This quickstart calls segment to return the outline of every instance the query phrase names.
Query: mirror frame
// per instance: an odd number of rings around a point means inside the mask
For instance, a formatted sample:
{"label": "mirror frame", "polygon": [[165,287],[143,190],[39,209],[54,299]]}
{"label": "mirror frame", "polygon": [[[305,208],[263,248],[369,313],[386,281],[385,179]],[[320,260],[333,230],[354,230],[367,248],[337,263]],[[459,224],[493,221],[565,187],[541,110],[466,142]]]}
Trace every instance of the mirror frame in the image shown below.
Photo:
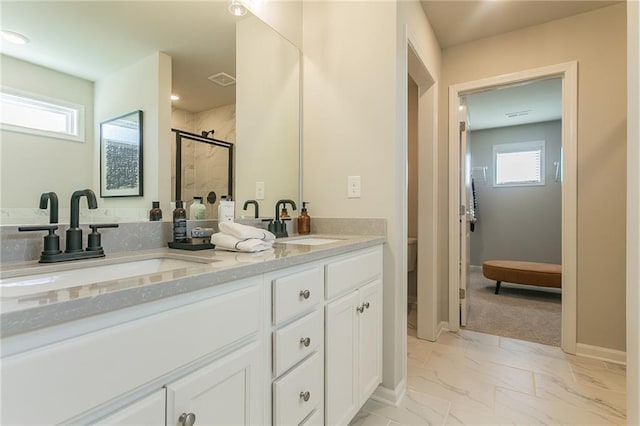
{"label": "mirror frame", "polygon": [[[139,110],[100,123],[100,195],[102,198],[113,197],[143,197],[143,112]],[[126,142],[136,146],[137,150],[137,155],[129,156],[121,163],[119,168],[117,162],[122,160],[109,152],[115,147],[110,144],[114,141],[108,137],[109,128],[116,128],[133,129],[136,133]],[[112,173],[120,174],[124,173],[127,179],[132,181],[134,185],[128,185],[111,188],[109,179]],[[131,167],[122,167],[123,164],[129,163]],[[127,125],[117,125],[120,123],[127,123]]]}

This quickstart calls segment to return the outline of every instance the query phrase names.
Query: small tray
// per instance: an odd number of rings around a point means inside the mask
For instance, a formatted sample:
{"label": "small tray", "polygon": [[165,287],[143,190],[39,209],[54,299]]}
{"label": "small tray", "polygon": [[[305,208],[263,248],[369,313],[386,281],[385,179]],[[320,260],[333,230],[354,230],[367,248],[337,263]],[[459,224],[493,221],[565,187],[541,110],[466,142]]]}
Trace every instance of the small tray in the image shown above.
{"label": "small tray", "polygon": [[215,245],[209,242],[204,242],[203,243],[201,239],[195,240],[190,239],[186,242],[168,242],[168,247],[174,249],[179,249],[193,251],[210,249],[214,249]]}

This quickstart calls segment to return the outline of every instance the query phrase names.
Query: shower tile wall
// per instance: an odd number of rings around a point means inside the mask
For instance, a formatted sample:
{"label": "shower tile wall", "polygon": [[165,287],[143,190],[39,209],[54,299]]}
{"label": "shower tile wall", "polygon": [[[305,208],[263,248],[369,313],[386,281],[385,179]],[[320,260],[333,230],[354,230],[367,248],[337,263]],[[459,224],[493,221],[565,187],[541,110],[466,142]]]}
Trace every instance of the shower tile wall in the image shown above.
{"label": "shower tile wall", "polygon": [[[222,148],[186,140],[183,144],[182,172],[183,181],[181,198],[189,204],[194,196],[203,196],[206,209],[206,219],[217,219],[217,208],[220,197],[228,194],[227,183],[228,170],[227,163],[227,150]],[[178,129],[197,134],[205,130],[215,130],[213,137],[228,142],[235,143],[235,105],[232,104],[197,113],[193,113],[174,108],[172,112],[172,127]],[[172,196],[175,200],[175,140],[172,152]],[[206,197],[210,191],[216,192],[217,198],[215,204],[207,204]]]}

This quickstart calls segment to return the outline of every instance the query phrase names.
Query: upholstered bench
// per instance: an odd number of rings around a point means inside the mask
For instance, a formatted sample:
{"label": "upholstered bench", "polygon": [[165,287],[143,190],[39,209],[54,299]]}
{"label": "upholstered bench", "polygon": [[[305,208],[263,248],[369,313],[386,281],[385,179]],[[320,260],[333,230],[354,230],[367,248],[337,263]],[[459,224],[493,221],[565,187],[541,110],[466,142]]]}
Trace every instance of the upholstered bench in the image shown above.
{"label": "upholstered bench", "polygon": [[484,277],[496,281],[495,295],[499,293],[502,282],[546,287],[561,288],[561,265],[554,264],[504,260],[490,260],[483,263],[482,269]]}

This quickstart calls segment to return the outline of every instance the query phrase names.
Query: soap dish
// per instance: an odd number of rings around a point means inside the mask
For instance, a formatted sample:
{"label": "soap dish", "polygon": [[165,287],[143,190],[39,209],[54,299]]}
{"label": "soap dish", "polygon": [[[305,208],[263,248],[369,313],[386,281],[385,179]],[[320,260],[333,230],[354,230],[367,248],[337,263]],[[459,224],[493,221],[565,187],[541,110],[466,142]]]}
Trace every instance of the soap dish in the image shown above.
{"label": "soap dish", "polygon": [[174,242],[172,241],[168,242],[168,247],[174,249],[178,249],[194,251],[199,250],[214,249],[215,245],[202,239],[188,239],[187,242]]}

